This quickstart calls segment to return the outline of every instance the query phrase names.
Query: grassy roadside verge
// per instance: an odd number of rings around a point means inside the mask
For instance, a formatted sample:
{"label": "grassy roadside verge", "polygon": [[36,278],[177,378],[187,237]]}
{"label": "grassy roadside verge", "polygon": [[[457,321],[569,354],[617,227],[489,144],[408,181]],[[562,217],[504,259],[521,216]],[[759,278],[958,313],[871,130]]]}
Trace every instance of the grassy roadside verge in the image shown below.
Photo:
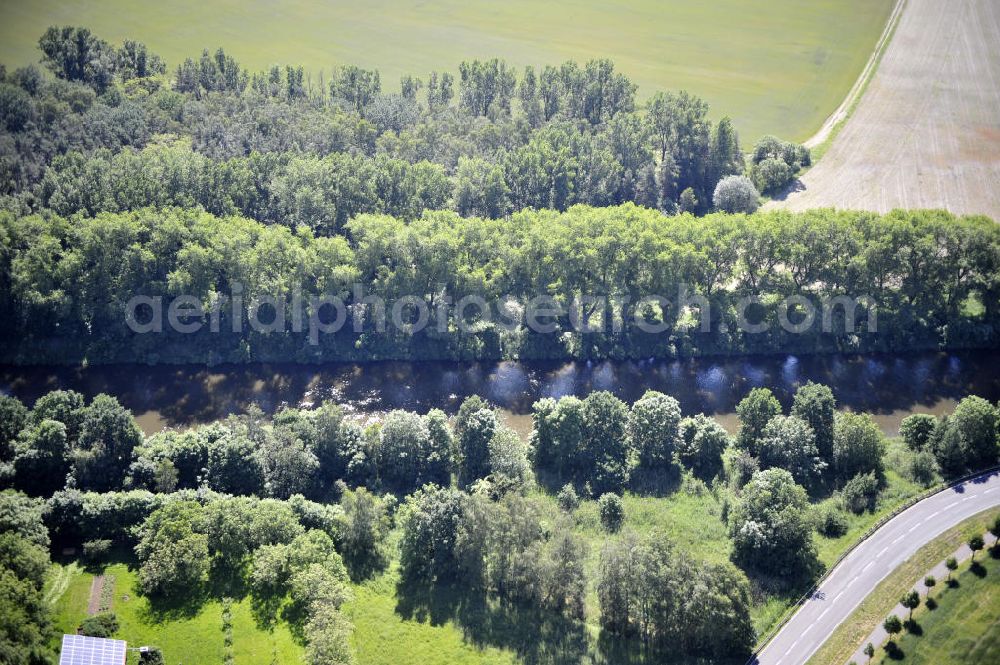
{"label": "grassy roadside verge", "polygon": [[810,659],[806,665],[844,665],[861,643],[895,606],[902,595],[929,570],[956,549],[973,534],[984,532],[990,520],[997,512],[995,508],[983,511],[950,529],[918,551],[881,582],[834,632],[826,642]]}
{"label": "grassy roadside verge", "polygon": [[881,648],[872,665],[878,665],[903,658],[914,665],[958,665],[962,663],[994,663],[1000,661],[1000,599],[1000,549],[994,553],[988,552],[978,558],[973,566],[970,561],[965,562],[954,577],[954,587],[942,583],[934,588],[930,596],[935,602],[934,609],[929,609],[926,602],[914,611],[913,620],[919,628],[913,631],[907,630],[895,640],[897,648],[893,656]]}

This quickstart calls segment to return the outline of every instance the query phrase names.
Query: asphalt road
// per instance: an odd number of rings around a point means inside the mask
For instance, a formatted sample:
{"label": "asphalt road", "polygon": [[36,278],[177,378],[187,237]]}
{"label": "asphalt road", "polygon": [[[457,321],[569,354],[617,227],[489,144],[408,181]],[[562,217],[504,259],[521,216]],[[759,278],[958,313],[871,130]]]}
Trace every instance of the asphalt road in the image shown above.
{"label": "asphalt road", "polygon": [[780,631],[750,663],[762,665],[799,665],[805,663],[833,632],[854,610],[879,582],[922,547],[945,531],[981,511],[1000,505],[1000,471],[993,471],[938,493],[916,504],[891,520],[861,544],[834,569],[822,584]]}

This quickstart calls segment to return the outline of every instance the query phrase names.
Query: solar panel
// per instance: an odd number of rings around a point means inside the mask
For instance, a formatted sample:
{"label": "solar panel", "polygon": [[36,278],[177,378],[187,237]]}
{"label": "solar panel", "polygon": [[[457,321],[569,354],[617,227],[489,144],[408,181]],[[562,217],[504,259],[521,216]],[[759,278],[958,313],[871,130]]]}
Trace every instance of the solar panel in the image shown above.
{"label": "solar panel", "polygon": [[126,642],[121,640],[64,634],[63,639],[59,665],[124,665],[126,661]]}

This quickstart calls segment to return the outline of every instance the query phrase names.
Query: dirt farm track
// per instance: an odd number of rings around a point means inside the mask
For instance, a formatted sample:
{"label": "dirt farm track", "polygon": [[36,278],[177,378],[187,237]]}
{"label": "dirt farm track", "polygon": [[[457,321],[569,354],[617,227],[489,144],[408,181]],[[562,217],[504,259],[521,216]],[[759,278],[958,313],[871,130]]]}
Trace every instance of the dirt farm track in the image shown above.
{"label": "dirt farm track", "polygon": [[944,208],[957,213],[982,213],[1000,221],[1000,0],[906,0],[896,30],[863,96],[825,155],[782,200],[771,201],[768,206],[796,210],[818,207],[866,209],[882,212],[895,208]]}

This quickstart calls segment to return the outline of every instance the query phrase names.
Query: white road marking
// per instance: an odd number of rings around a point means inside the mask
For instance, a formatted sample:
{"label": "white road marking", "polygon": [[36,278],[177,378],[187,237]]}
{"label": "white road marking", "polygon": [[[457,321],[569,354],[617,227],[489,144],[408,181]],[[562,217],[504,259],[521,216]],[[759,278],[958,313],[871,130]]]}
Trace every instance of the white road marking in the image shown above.
{"label": "white road marking", "polygon": [[837,594],[838,595],[834,597],[832,602],[835,602],[843,595],[844,591],[841,591],[841,592]]}
{"label": "white road marking", "polygon": [[905,536],[906,535],[901,535],[893,541],[892,540],[892,544],[895,544],[901,541]]}
{"label": "white road marking", "polygon": [[821,620],[824,615],[829,611],[829,608],[827,608],[820,614],[817,620],[817,621]]}
{"label": "white road marking", "polygon": [[874,561],[870,561],[862,570],[862,573],[866,571],[867,569],[873,565]]}
{"label": "white road marking", "polygon": [[996,490],[997,488],[994,487],[984,491],[983,494],[988,494]]}
{"label": "white road marking", "polygon": [[944,507],[944,511],[945,510],[949,509],[961,502],[957,500],[950,504]]}
{"label": "white road marking", "polygon": [[881,557],[889,549],[887,545],[886,547],[882,549],[876,557],[877,558]]}

